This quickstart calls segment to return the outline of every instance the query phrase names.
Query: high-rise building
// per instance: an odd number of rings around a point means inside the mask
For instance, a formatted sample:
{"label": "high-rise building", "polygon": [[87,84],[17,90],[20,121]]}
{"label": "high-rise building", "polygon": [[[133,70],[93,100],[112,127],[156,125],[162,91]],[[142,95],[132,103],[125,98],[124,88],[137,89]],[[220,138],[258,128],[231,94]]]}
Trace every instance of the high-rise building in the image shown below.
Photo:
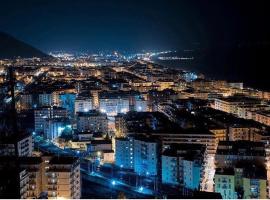
{"label": "high-rise building", "polygon": [[115,145],[115,157],[116,165],[122,168],[133,169],[138,174],[144,176],[149,176],[147,175],[155,176],[159,174],[160,170],[160,156],[161,146],[159,140],[155,137],[143,135],[130,135],[126,138],[116,138]]}
{"label": "high-rise building", "polygon": [[152,175],[154,176],[159,174],[159,169],[160,169],[159,165],[160,163],[159,159],[160,155],[160,150],[159,141],[156,139],[151,137],[141,136],[136,136],[133,138],[134,142],[134,146],[133,144],[134,152],[134,170],[137,174],[144,175]]}
{"label": "high-rise building", "polygon": [[122,168],[129,169],[133,169],[134,165],[133,147],[133,142],[132,138],[115,138],[115,164],[118,166]]}
{"label": "high-rise building", "polygon": [[16,160],[15,157],[0,157],[0,171],[1,177],[0,186],[0,197],[11,198],[41,198],[45,196],[49,198],[56,198],[79,199],[81,196],[81,187],[80,166],[79,159],[74,157],[63,157],[48,155],[43,155],[40,157],[20,157]]}
{"label": "high-rise building", "polygon": [[162,154],[162,182],[166,184],[179,185],[192,190],[200,188],[200,181],[203,176],[204,163],[206,158],[205,151],[205,146],[198,144],[171,144]]}
{"label": "high-rise building", "polygon": [[75,199],[79,199],[81,196],[81,185],[80,168],[80,164],[78,159],[71,157],[53,157],[49,162],[49,168],[47,172],[48,182],[48,198],[60,198]]}
{"label": "high-rise building", "polygon": [[44,127],[44,134],[45,138],[50,140],[51,141],[55,140],[57,138],[66,130],[66,131],[70,131],[71,129],[71,124],[69,118],[63,118],[57,117],[59,118],[49,118],[45,120]]}

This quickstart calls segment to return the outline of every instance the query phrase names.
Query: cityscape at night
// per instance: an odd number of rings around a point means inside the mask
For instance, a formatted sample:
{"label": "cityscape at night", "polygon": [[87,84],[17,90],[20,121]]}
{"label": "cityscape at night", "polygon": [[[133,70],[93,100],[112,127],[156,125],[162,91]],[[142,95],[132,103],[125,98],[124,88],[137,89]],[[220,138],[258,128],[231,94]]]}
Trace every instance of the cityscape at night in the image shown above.
{"label": "cityscape at night", "polygon": [[270,16],[266,0],[255,1],[227,0],[94,0],[5,0],[0,2],[0,199],[270,199],[270,86],[268,69],[270,65]]}

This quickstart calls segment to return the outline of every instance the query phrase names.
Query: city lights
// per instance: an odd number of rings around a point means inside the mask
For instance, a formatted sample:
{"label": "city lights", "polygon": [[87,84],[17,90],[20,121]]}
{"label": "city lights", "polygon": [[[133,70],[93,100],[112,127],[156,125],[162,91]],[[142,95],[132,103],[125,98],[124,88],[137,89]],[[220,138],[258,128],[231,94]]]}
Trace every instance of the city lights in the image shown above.
{"label": "city lights", "polygon": [[0,199],[188,199],[270,199],[270,86],[267,68],[270,64],[270,36],[268,28],[270,15],[264,2],[240,2],[222,0],[205,2],[167,1],[134,2],[66,0],[61,2],[49,1],[39,4],[33,0],[23,3],[18,0],[0,2],[0,194]]}

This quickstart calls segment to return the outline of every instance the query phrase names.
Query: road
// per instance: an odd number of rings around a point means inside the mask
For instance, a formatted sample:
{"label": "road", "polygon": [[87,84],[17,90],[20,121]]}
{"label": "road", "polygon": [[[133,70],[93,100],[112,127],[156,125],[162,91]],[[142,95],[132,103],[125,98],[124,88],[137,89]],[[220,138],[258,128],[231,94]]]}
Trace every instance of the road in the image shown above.
{"label": "road", "polygon": [[[121,171],[112,165],[97,165],[88,160],[84,159],[79,152],[68,149],[62,149],[53,144],[53,143],[46,140],[39,136],[34,136],[35,149],[44,152],[51,153],[59,155],[68,156],[74,156],[80,158],[81,162],[82,188],[82,193],[85,198],[98,198],[99,196],[103,198],[117,198],[118,193],[122,192],[129,198],[153,198],[154,192],[150,189],[151,187],[152,180],[148,178],[144,179],[139,179],[135,173],[129,172]],[[95,193],[97,196],[92,196],[94,191],[99,191],[99,193]],[[105,194],[104,191],[107,191],[109,189],[110,192]],[[141,185],[143,181],[144,185]]]}

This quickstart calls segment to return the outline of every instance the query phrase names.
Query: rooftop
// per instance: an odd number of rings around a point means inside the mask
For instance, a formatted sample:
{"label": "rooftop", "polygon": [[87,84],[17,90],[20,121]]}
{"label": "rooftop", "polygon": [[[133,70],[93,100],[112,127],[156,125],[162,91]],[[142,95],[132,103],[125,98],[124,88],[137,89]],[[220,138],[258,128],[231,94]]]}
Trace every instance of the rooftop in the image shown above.
{"label": "rooftop", "polygon": [[201,159],[202,158],[202,154],[204,154],[206,148],[205,145],[199,144],[171,144],[170,147],[163,152],[162,155],[166,156],[175,157],[183,157],[187,160]]}
{"label": "rooftop", "polygon": [[87,112],[77,112],[78,117],[88,117],[101,116],[105,116],[106,118],[106,114],[104,113],[99,112],[101,111],[95,110],[91,110]]}
{"label": "rooftop", "polygon": [[78,162],[78,158],[74,157],[60,156],[54,156],[50,161],[49,163],[53,165],[60,165],[65,164],[70,165],[74,164]]}

